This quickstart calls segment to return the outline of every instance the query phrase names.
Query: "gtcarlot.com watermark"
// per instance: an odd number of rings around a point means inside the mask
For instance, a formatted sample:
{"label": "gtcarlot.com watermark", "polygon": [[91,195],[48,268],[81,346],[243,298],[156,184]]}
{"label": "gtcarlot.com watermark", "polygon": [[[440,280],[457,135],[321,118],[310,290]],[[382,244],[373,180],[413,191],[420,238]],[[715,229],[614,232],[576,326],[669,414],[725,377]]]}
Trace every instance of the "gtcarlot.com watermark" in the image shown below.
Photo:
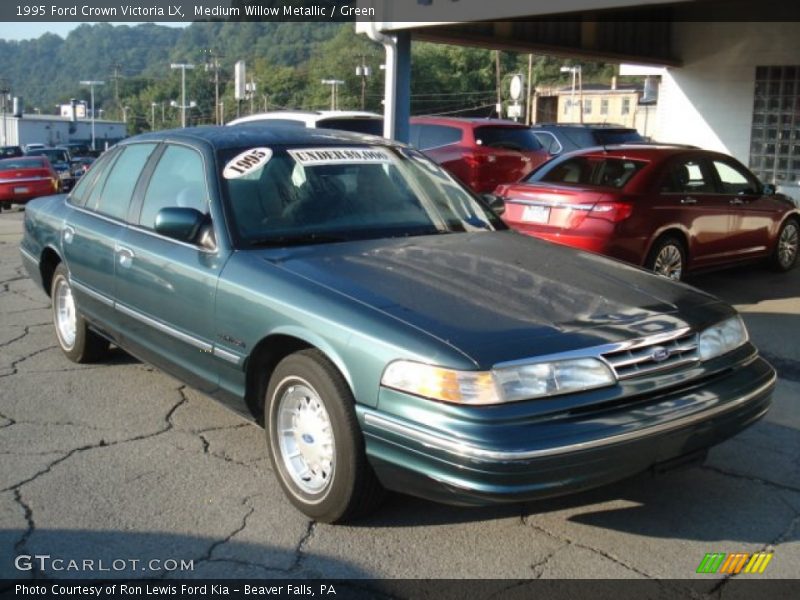
{"label": "gtcarlot.com watermark", "polygon": [[67,559],[44,554],[28,555],[23,554],[16,557],[14,561],[15,568],[20,571],[36,571],[44,573],[81,572],[95,572],[99,573],[118,572],[161,572],[194,571],[194,560],[156,559],[145,560],[133,558],[107,560],[86,558],[78,559]]}

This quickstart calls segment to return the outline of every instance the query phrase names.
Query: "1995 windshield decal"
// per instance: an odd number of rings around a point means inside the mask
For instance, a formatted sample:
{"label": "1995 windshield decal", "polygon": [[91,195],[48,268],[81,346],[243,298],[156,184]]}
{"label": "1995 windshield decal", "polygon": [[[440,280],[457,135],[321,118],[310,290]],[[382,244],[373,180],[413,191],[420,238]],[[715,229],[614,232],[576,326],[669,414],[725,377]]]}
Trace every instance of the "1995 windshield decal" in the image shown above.
{"label": "1995 windshield decal", "polygon": [[248,150],[236,156],[227,163],[223,171],[223,177],[226,179],[234,179],[242,177],[261,168],[269,161],[272,156],[272,150],[264,147],[259,147]]}
{"label": "1995 windshield decal", "polygon": [[308,166],[350,163],[385,163],[391,161],[388,153],[382,149],[376,148],[310,148],[301,150],[290,150],[289,153],[298,164]]}

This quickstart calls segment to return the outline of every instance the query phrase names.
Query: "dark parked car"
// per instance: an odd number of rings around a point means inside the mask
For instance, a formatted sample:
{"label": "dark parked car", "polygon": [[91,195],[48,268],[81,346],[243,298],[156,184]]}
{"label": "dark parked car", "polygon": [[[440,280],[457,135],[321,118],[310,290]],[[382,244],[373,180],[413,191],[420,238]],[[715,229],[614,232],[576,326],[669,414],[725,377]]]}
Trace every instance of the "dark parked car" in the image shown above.
{"label": "dark parked car", "polygon": [[545,149],[552,155],[556,155],[581,149],[600,146],[639,143],[647,143],[647,139],[642,136],[636,129],[612,124],[543,123],[531,125],[533,133]]}
{"label": "dark parked car", "polygon": [[723,154],[686,147],[639,145],[599,148],[573,153],[553,160],[520,183],[498,187],[495,194],[505,201],[504,220],[519,231],[555,242],[597,252],[647,268],[670,278],[679,279],[689,270],[724,266],[754,259],[769,259],[778,270],[787,271],[796,264],[800,234],[800,214],[789,198],[776,193],[773,186],[763,184],[747,169],[732,157]]}
{"label": "dark parked car", "polygon": [[25,154],[20,146],[0,146],[0,159],[21,157]]}
{"label": "dark parked car", "polygon": [[474,191],[480,193],[490,193],[498,184],[518,181],[534,168],[549,159],[549,155],[527,127],[511,121],[480,119],[463,119],[439,117],[413,117],[410,126],[410,143],[424,152]]}
{"label": "dark parked car", "polygon": [[46,157],[20,157],[16,158],[0,159],[0,209],[9,207],[13,204],[23,204],[36,197],[52,195],[60,190],[60,180],[48,161]]}
{"label": "dark parked car", "polygon": [[767,411],[775,381],[775,371],[757,353],[736,310],[713,297],[621,263],[517,234],[436,164],[412,148],[373,137],[291,127],[273,128],[237,126],[166,131],[129,138],[104,154],[69,194],[34,200],[26,213],[21,252],[28,274],[50,294],[57,342],[67,357],[78,363],[101,359],[111,341],[265,425],[273,471],[290,500],[311,518],[331,522],[355,517],[375,506],[384,487],[456,504],[480,504],[562,494],[610,482],[673,459],[685,461],[752,424]]}
{"label": "dark parked car", "polygon": [[72,187],[76,179],[73,170],[72,158],[68,150],[64,147],[54,147],[50,148],[33,149],[26,152],[26,156],[46,156],[61,181],[61,187],[62,191],[69,191]]}

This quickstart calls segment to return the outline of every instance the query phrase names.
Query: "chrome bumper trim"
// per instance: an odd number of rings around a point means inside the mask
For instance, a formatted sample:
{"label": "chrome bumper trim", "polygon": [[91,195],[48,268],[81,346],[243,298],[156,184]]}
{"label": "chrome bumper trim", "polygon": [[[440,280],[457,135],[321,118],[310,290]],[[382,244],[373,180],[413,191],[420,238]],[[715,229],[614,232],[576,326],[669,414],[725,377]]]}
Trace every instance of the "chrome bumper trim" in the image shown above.
{"label": "chrome bumper trim", "polygon": [[140,313],[138,311],[131,309],[124,305],[117,303],[115,305],[116,310],[124,314],[156,329],[168,335],[195,347],[204,352],[212,353],[213,345],[204,341],[182,332],[174,328]]}
{"label": "chrome bumper trim", "polygon": [[110,298],[77,281],[71,278],[70,279],[70,283],[73,288],[103,304],[110,307],[114,307],[114,301]]}
{"label": "chrome bumper trim", "polygon": [[242,360],[241,356],[228,351],[217,346],[214,346],[213,350],[213,354],[219,358],[233,364],[238,366]]}
{"label": "chrome bumper trim", "polygon": [[468,443],[452,437],[426,430],[419,426],[368,410],[364,414],[365,423],[370,426],[411,439],[428,448],[445,452],[464,458],[482,461],[513,462],[554,456],[598,448],[639,439],[681,428],[735,410],[768,391],[775,384],[777,377],[774,373],[769,381],[750,392],[734,400],[707,410],[702,410],[675,420],[653,426],[588,441],[555,447],[532,450],[504,451]]}

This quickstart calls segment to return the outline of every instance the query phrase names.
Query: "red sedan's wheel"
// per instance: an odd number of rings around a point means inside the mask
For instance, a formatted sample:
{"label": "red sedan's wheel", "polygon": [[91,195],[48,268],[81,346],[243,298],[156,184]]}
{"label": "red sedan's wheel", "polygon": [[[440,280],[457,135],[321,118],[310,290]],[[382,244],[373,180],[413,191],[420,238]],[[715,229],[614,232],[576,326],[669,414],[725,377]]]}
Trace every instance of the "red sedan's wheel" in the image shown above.
{"label": "red sedan's wheel", "polygon": [[653,247],[646,263],[646,267],[655,273],[675,281],[680,281],[685,273],[686,265],[686,252],[682,243],[676,237],[668,236],[658,240]]}
{"label": "red sedan's wheel", "polygon": [[797,220],[793,219],[789,219],[782,225],[772,257],[772,263],[776,270],[784,272],[793,268],[797,262],[798,256],[798,247],[800,244],[800,226]]}

